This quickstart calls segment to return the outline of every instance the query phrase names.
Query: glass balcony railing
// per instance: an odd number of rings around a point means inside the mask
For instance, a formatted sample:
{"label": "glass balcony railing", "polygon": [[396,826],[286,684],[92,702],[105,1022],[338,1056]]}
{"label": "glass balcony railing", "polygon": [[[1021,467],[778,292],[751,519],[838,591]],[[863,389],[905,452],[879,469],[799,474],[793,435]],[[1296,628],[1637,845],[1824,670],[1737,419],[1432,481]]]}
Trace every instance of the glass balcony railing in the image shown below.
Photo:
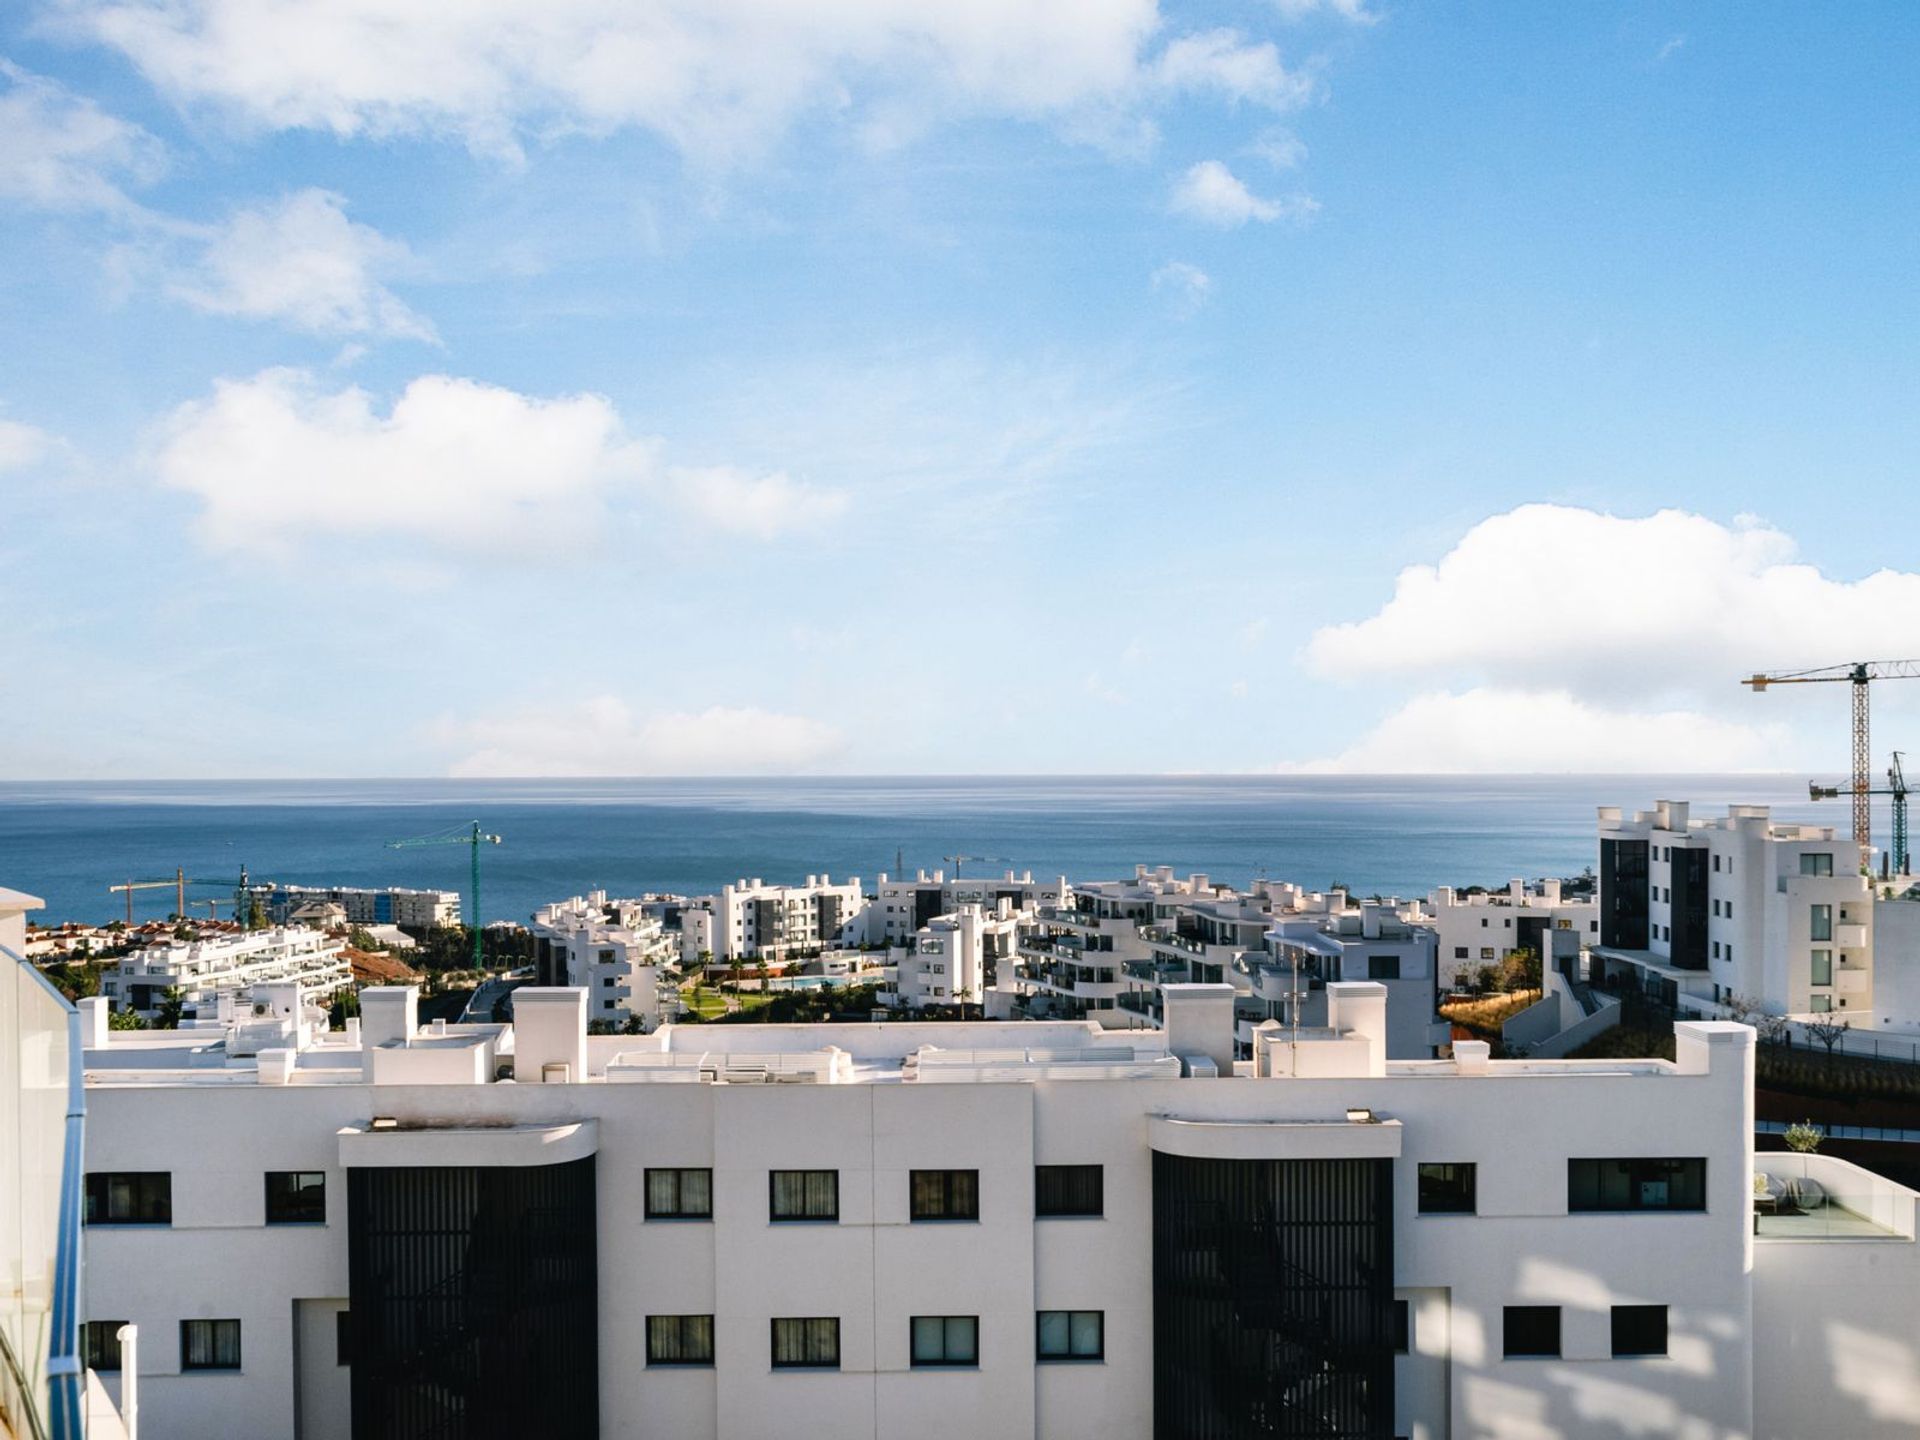
{"label": "glass balcony railing", "polygon": [[78,1355],[82,1181],[82,1055],[78,1013],[27,961],[0,945],[0,1357],[0,1427],[23,1440],[84,1440],[85,1372]]}

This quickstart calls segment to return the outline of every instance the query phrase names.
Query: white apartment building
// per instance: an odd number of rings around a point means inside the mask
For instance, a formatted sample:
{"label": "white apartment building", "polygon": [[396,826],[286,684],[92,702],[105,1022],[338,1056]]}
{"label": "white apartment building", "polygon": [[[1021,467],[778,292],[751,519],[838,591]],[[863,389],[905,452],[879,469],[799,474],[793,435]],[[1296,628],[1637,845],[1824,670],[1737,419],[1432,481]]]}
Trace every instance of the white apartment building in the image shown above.
{"label": "white apartment building", "polygon": [[1334,981],[1323,1030],[1260,1029],[1253,1059],[1235,1064],[1231,988],[1169,988],[1166,1030],[1112,1033],[1086,1023],[665,1027],[646,1037],[589,1037],[585,990],[522,989],[513,1026],[417,1026],[412,990],[367,990],[358,1031],[329,1036],[300,1029],[251,1058],[195,1052],[180,1036],[108,1033],[104,1008],[88,1001],[85,1319],[102,1370],[115,1326],[140,1326],[140,1433],[149,1440],[370,1436],[910,1436],[938,1440],[1163,1440],[1199,1435],[1679,1437],[1852,1440],[1909,1434],[1920,1415],[1920,1282],[1913,1192],[1824,1157],[1754,1155],[1751,1029],[1725,1022],[1681,1022],[1674,1061],[1495,1061],[1465,1042],[1450,1061],[1388,1060],[1384,987]]}
{"label": "white apartment building", "polygon": [[1753,999],[1770,1013],[1801,1017],[1843,1012],[1856,1026],[1874,1025],[1874,889],[1858,869],[1857,852],[1829,826],[1774,824],[1765,805],[1732,806],[1724,817],[1694,820],[1687,802],[1665,801],[1628,819],[1617,806],[1599,808],[1599,941],[1593,952],[1592,979],[1604,988],[1633,988],[1668,1006],[1708,1014],[1733,994]]}
{"label": "white apartment building", "polygon": [[964,904],[954,914],[935,916],[917,931],[894,964],[895,975],[892,987],[881,995],[882,1004],[907,1010],[962,1005],[982,1006],[1004,970],[1010,970],[1022,918],[1004,898],[990,914],[977,904]]}
{"label": "white apartment building", "polygon": [[287,924],[301,906],[313,903],[340,905],[347,923],[355,925],[389,924],[422,930],[461,923],[461,897],[457,891],[380,887],[320,886],[262,882],[249,885],[236,892],[236,918],[244,919],[257,902],[273,924]]}
{"label": "white apartment building", "polygon": [[1549,929],[1578,934],[1582,948],[1599,942],[1599,902],[1596,894],[1574,899],[1563,895],[1563,882],[1546,878],[1531,885],[1515,878],[1501,891],[1468,892],[1442,886],[1428,895],[1422,921],[1436,931],[1442,991],[1451,990],[1468,980],[1484,965],[1496,965],[1522,949],[1544,958],[1552,945],[1542,934]]}
{"label": "white apartment building", "polygon": [[297,983],[303,1004],[322,1004],[352,984],[351,965],[345,954],[345,941],[316,930],[296,927],[212,935],[192,941],[171,941],[132,952],[102,972],[101,993],[114,1007],[151,1019],[160,1011],[167,989],[179,989],[187,1017],[214,1015],[221,999],[246,1000],[257,987],[283,982]]}
{"label": "white apartment building", "polygon": [[716,961],[756,960],[777,961],[834,948],[856,947],[868,938],[864,896],[858,876],[837,884],[825,875],[808,875],[800,885],[768,885],[762,878],[740,879],[713,895],[690,899],[680,913],[682,960],[692,964],[704,951]]}
{"label": "white apartment building", "polygon": [[974,905],[991,915],[1004,903],[1016,914],[1064,904],[1071,892],[1064,876],[1036,879],[1030,870],[1017,875],[1009,869],[996,877],[948,878],[944,870],[920,870],[911,878],[880,874],[868,914],[868,941],[875,944],[902,945],[936,917],[956,914],[963,906]]}
{"label": "white apartment building", "polygon": [[1249,952],[1242,964],[1251,981],[1254,1018],[1239,1020],[1239,1038],[1249,1047],[1256,1024],[1269,1019],[1291,1027],[1297,998],[1299,1023],[1308,1027],[1325,1025],[1330,985],[1363,979],[1382,985],[1387,995],[1387,1055],[1394,1059],[1433,1059],[1450,1040],[1450,1025],[1439,1016],[1435,930],[1412,920],[1419,909],[1399,902],[1370,902],[1355,906],[1343,905],[1321,914],[1278,911],[1264,951]]}
{"label": "white apartment building", "polygon": [[679,1014],[677,987],[666,974],[678,959],[679,945],[642,900],[609,900],[604,890],[543,907],[533,914],[529,928],[535,943],[535,980],[541,986],[578,986],[588,993],[589,1021],[620,1030],[635,1021],[646,1031]]}

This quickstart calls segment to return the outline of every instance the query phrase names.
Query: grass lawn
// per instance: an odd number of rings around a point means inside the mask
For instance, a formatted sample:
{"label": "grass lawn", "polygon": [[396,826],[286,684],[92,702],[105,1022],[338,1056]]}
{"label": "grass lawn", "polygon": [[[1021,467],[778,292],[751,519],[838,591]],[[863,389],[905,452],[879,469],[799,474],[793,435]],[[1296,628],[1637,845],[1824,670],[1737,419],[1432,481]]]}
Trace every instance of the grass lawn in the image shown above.
{"label": "grass lawn", "polygon": [[1478,1032],[1497,1033],[1505,1021],[1542,998],[1537,988],[1487,996],[1471,1000],[1445,1004],[1440,1007],[1440,1014],[1450,1022]]}

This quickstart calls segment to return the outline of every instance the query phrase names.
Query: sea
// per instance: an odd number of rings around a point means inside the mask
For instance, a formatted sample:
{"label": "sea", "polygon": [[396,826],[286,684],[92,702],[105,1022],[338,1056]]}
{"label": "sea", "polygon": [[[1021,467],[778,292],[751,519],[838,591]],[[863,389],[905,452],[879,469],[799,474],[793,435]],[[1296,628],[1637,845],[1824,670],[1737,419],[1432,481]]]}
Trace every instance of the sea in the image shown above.
{"label": "sea", "polygon": [[[126,916],[125,898],[108,886],[187,873],[192,899],[223,900],[240,875],[286,883],[469,889],[470,849],[461,843],[391,848],[396,843],[478,823],[503,841],[482,851],[482,917],[524,921],[537,906],[590,891],[706,893],[739,878],[793,883],[813,874],[875,882],[880,873],[998,874],[1009,869],[1084,881],[1128,877],[1140,863],[1242,885],[1261,877],[1384,895],[1419,896],[1442,884],[1499,886],[1514,877],[1574,876],[1596,861],[1595,806],[1647,809],[1658,798],[1691,799],[1696,817],[1733,803],[1769,803],[1780,819],[1849,825],[1843,804],[1810,801],[1804,777],[1754,776],[1205,776],[55,782],[0,782],[0,886],[43,898],[36,920],[103,922]],[[164,918],[175,906],[171,887],[135,891],[136,919]]]}

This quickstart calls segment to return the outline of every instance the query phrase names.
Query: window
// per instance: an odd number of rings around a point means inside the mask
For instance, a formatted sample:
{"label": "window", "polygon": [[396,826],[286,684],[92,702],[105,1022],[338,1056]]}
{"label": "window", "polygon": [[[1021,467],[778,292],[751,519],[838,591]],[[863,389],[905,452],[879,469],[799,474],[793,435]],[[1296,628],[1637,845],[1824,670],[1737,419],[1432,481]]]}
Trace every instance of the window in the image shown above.
{"label": "window", "polygon": [[324,1224],[326,1220],[325,1175],[320,1172],[265,1172],[265,1214],[267,1224]]}
{"label": "window", "polygon": [[1832,950],[1817,948],[1811,951],[1810,983],[1815,986],[1830,986],[1833,982]]}
{"label": "window", "polygon": [[1715,872],[1721,871],[1721,856],[1716,852],[1712,857],[1712,867]]}
{"label": "window", "polygon": [[1368,978],[1374,980],[1396,980],[1400,978],[1401,970],[1401,958],[1396,955],[1376,955],[1368,957]]}
{"label": "window", "polygon": [[1411,1334],[1410,1302],[1404,1299],[1396,1299],[1393,1303],[1393,1352],[1402,1355],[1409,1353]]}
{"label": "window", "polygon": [[1699,1211],[1705,1209],[1705,1158],[1660,1158],[1604,1159],[1575,1158],[1568,1161],[1568,1208],[1571,1213],[1617,1211]]}
{"label": "window", "polygon": [[645,1215],[647,1219],[710,1219],[712,1215],[712,1170],[705,1168],[648,1168],[645,1172]]}
{"label": "window", "polygon": [[979,1219],[978,1170],[916,1170],[911,1172],[911,1219],[915,1221],[944,1220],[975,1220]]}
{"label": "window", "polygon": [[336,1366],[349,1366],[352,1362],[352,1334],[351,1313],[348,1309],[336,1312]]}
{"label": "window", "polygon": [[1495,957],[1495,953],[1493,947],[1481,947],[1479,958],[1484,961],[1492,961]]}
{"label": "window", "polygon": [[206,1370],[237,1370],[241,1368],[241,1322],[237,1318],[181,1321],[181,1367],[183,1371]]}
{"label": "window", "polygon": [[1469,958],[1469,948],[1466,946],[1456,946],[1454,949],[1454,958],[1459,959],[1465,959]]}
{"label": "window", "polygon": [[1810,1012],[1815,1013],[1830,1013],[1833,1007],[1832,996],[1821,994],[1810,996]]}
{"label": "window", "polygon": [[911,1318],[911,1365],[916,1368],[973,1366],[978,1364],[978,1316],[917,1316]]}
{"label": "window", "polygon": [[1800,872],[1801,876],[1824,877],[1831,877],[1833,873],[1833,857],[1831,853],[1803,853],[1800,857]]}
{"label": "window", "polygon": [[171,1172],[106,1172],[87,1174],[85,1178],[85,1224],[171,1224]]}
{"label": "window", "polygon": [[1561,1311],[1559,1306],[1508,1306],[1504,1308],[1503,1329],[1503,1355],[1507,1358],[1558,1357],[1561,1353]]}
{"label": "window", "polygon": [[1612,1353],[1614,1357],[1665,1356],[1668,1352],[1668,1308],[1664,1305],[1615,1305],[1611,1311]]}
{"label": "window", "polygon": [[123,1320],[85,1321],[82,1333],[83,1363],[87,1368],[104,1373],[121,1371],[122,1366],[121,1344],[117,1333],[127,1322]]}
{"label": "window", "polygon": [[770,1172],[770,1219],[776,1221],[838,1220],[838,1170],[785,1170]]}
{"label": "window", "polygon": [[1474,1163],[1419,1163],[1418,1168],[1418,1211],[1423,1214],[1476,1214],[1476,1184],[1477,1168]]}
{"label": "window", "polygon": [[1810,938],[1815,941],[1832,941],[1832,906],[1828,904],[1815,904],[1810,907]]}
{"label": "window", "polygon": [[1104,1214],[1103,1191],[1103,1166],[1096,1165],[1041,1165],[1035,1167],[1035,1212],[1038,1217],[1100,1216]]}
{"label": "window", "polygon": [[713,1315],[649,1315],[646,1320],[647,1362],[648,1366],[712,1366],[714,1360]]}
{"label": "window", "polygon": [[1037,1317],[1037,1357],[1042,1360],[1098,1360],[1104,1358],[1104,1311],[1039,1311]]}
{"label": "window", "polygon": [[813,1318],[774,1318],[771,1323],[772,1343],[772,1364],[774,1368],[815,1368],[838,1369],[840,1364],[840,1322],[837,1316]]}
{"label": "window", "polygon": [[1721,958],[1721,942],[1716,940],[1712,942],[1712,954],[1713,958],[1717,959]]}

